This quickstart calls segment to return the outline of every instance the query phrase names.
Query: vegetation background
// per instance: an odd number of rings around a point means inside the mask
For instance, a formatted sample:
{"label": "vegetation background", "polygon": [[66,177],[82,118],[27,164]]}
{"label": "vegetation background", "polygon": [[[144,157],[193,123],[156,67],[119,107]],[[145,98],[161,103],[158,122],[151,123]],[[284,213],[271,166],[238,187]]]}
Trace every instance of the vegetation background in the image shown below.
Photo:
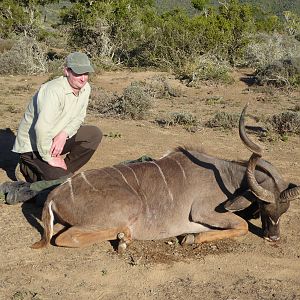
{"label": "vegetation background", "polygon": [[[300,82],[300,18],[299,13],[300,1],[249,1],[227,0],[222,1],[196,0],[189,1],[133,0],[112,1],[108,0],[72,0],[68,1],[50,0],[1,0],[0,5],[0,70],[2,74],[37,74],[50,73],[52,77],[58,75],[64,62],[63,58],[71,51],[84,51],[91,57],[98,71],[127,69],[154,69],[171,73],[188,86],[197,87],[204,83],[229,84],[233,82],[231,74],[234,69],[247,67],[253,69],[252,80],[255,85],[287,89],[298,89]],[[130,87],[121,98],[101,98],[101,92],[94,94],[93,110],[102,111],[135,119],[144,117],[151,107],[147,93],[151,92],[151,88],[135,86]],[[298,133],[299,105],[294,112],[284,112],[283,116],[275,116],[273,121],[268,121],[281,135],[287,132]],[[192,123],[191,128],[197,123],[192,116],[172,116],[179,122]],[[218,116],[223,120],[237,120],[221,114]],[[165,83],[161,83],[168,93],[175,93],[167,88]],[[214,120],[208,126],[219,122]],[[174,124],[174,119],[166,122]]]}
{"label": "vegetation background", "polygon": [[271,78],[265,82],[277,85],[299,85],[299,72],[291,67],[288,71],[282,69],[288,65],[299,68],[300,21],[299,13],[300,1],[249,1],[227,0],[223,1],[195,0],[190,1],[150,0],[122,0],[118,1],[102,0],[85,1],[79,0],[62,1],[56,0],[1,0],[0,5],[0,63],[1,73],[35,73],[56,72],[65,53],[75,50],[86,51],[100,69],[111,69],[124,67],[137,68],[153,68],[170,71],[182,79],[190,81],[207,80],[228,81],[228,71],[233,67],[254,67],[261,77],[271,65],[276,69],[275,79]]}

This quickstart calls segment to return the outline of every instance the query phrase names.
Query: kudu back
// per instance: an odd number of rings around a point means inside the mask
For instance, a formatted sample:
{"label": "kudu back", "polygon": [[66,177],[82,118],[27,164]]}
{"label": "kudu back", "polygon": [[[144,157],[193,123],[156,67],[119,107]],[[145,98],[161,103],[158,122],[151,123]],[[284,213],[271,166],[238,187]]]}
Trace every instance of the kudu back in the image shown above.
{"label": "kudu back", "polygon": [[[240,138],[252,154],[248,162],[244,163],[221,159],[193,150],[179,148],[159,160],[139,163],[125,164],[82,172],[70,178],[50,193],[44,206],[42,216],[44,232],[41,240],[32,245],[32,248],[41,248],[50,244],[50,240],[54,236],[56,246],[75,247],[82,247],[99,241],[119,239],[119,250],[123,250],[131,240],[154,240],[183,235],[182,243],[199,243],[240,236],[248,232],[247,221],[232,212],[245,209],[254,202],[258,203],[265,238],[274,241],[279,239],[279,221],[282,214],[288,209],[290,201],[300,196],[300,187],[284,181],[276,169],[269,163],[261,158],[263,150],[248,138],[245,131],[244,119],[247,106],[246,105],[241,114],[239,126]],[[54,218],[58,223],[54,226]]]}

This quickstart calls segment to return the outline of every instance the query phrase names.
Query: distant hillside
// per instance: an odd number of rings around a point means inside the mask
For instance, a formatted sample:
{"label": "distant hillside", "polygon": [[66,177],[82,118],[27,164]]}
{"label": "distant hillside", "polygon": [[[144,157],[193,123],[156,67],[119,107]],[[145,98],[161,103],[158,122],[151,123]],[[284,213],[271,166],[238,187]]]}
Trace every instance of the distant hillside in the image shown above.
{"label": "distant hillside", "polygon": [[257,6],[262,8],[263,9],[268,12],[272,12],[274,14],[278,15],[282,15],[282,12],[287,11],[291,11],[296,13],[300,16],[300,0],[295,0],[291,1],[287,0],[263,0],[265,1],[257,0],[240,0],[240,2],[245,3],[249,3]]}
{"label": "distant hillside", "polygon": [[[262,8],[264,11],[281,16],[282,12],[288,10],[296,13],[300,15],[300,0],[292,0],[294,1],[286,0],[263,0],[265,1],[257,0],[240,0],[241,3],[248,3]],[[156,4],[159,12],[169,11],[178,7],[182,8],[186,10],[191,14],[195,14],[197,11],[193,7],[190,0],[156,0]],[[218,0],[212,0],[211,3],[213,5],[218,5]]]}
{"label": "distant hillside", "polygon": [[[240,0],[241,3],[248,3],[259,7],[263,9],[264,11],[281,16],[284,11],[289,10],[295,12],[300,16],[300,0],[288,1],[290,0],[263,0],[265,1],[257,0]],[[178,8],[186,10],[190,15],[195,15],[198,11],[194,9],[191,3],[191,0],[155,0],[155,2],[158,12],[161,13],[172,10]],[[70,1],[66,0],[60,0],[59,3],[55,3],[47,5],[42,9],[42,14],[45,18],[45,20],[49,25],[54,24],[58,22],[60,9],[65,6],[69,6],[71,5]],[[211,0],[211,5],[219,5],[217,0]]]}

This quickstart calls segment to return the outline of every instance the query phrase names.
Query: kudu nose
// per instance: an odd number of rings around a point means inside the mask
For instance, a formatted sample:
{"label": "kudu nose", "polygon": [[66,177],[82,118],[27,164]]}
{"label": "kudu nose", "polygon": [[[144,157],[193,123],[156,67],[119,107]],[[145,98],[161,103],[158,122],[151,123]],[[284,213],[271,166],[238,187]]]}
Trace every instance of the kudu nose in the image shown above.
{"label": "kudu nose", "polygon": [[280,240],[280,236],[276,235],[273,235],[269,236],[264,236],[264,239],[270,241],[271,242],[275,242],[279,240]]}

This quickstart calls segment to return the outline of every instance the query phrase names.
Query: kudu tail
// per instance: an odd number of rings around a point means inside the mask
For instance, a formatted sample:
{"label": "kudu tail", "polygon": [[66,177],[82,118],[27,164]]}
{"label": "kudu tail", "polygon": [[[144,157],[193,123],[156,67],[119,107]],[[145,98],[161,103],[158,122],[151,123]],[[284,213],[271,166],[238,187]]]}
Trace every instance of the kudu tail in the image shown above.
{"label": "kudu tail", "polygon": [[49,201],[46,201],[46,202],[43,209],[42,216],[42,220],[44,227],[44,232],[42,237],[41,240],[35,243],[31,246],[31,248],[36,249],[47,247],[50,243],[53,233],[53,227],[54,217],[52,209],[53,200]]}

